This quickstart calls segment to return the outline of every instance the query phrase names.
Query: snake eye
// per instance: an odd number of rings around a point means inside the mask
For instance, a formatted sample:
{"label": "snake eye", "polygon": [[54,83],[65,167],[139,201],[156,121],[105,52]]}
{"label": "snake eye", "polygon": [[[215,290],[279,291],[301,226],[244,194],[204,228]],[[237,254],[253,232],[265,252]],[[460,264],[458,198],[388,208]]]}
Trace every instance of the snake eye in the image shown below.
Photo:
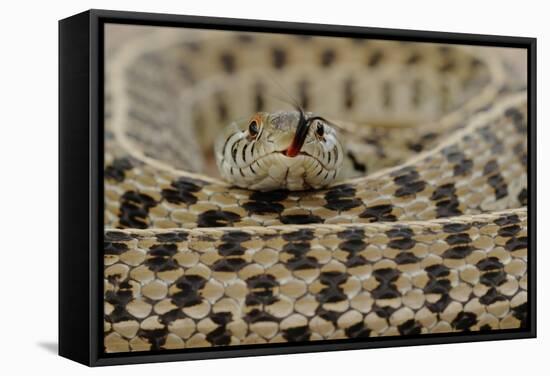
{"label": "snake eye", "polygon": [[258,133],[258,125],[256,121],[257,120],[253,120],[249,125],[248,130],[249,130],[249,134],[253,137],[256,137]]}
{"label": "snake eye", "polygon": [[321,123],[317,123],[316,133],[319,137],[323,137],[324,133],[324,127]]}

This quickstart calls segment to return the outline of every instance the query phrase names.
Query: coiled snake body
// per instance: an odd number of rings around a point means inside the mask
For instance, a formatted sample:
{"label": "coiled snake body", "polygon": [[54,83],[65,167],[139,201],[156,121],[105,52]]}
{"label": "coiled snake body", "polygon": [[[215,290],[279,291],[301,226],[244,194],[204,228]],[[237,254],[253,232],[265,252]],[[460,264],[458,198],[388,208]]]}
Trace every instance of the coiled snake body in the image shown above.
{"label": "coiled snake body", "polygon": [[[166,30],[136,39],[106,61],[105,165],[104,340],[106,352],[140,351],[183,348],[519,328],[527,326],[527,98],[523,81],[515,78],[503,57],[489,48],[316,37],[187,30]],[[319,155],[310,166],[320,180],[309,180],[289,167],[282,189],[273,190],[270,172],[255,186],[247,179],[256,169],[242,170],[250,149],[221,150],[228,159],[240,163],[233,172],[242,178],[239,188],[213,176],[214,141],[232,122],[279,117],[297,121],[300,115],[276,98],[277,86],[285,89],[310,116],[321,116],[321,136],[312,121],[309,136],[328,139],[333,131],[340,133],[334,154]],[[336,165],[352,173],[337,177]]]}

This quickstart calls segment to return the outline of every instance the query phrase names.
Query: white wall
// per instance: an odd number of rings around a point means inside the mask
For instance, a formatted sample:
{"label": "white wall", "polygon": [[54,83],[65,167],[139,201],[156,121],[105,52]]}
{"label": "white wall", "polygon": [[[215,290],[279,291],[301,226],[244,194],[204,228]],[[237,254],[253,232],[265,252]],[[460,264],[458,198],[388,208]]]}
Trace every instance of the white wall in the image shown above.
{"label": "white wall", "polygon": [[[115,374],[131,372],[136,375],[171,373],[194,375],[333,375],[347,372],[360,375],[385,374],[459,375],[472,374],[518,375],[539,369],[548,364],[549,309],[548,294],[550,279],[548,250],[550,243],[544,229],[550,222],[543,213],[550,210],[549,183],[544,166],[550,162],[550,150],[543,148],[542,140],[550,141],[550,130],[542,126],[547,122],[549,51],[550,27],[544,1],[406,1],[357,1],[333,0],[305,2],[276,0],[255,2],[242,0],[156,1],[137,0],[117,1],[91,1],[53,2],[6,1],[2,5],[0,84],[2,103],[0,109],[0,337],[0,374],[7,375],[22,371],[68,374]],[[149,365],[116,367],[91,370],[54,355],[57,335],[57,20],[92,7],[99,8],[338,24],[539,37],[538,82],[539,195],[538,200],[538,265],[539,339],[530,340],[370,350]]]}

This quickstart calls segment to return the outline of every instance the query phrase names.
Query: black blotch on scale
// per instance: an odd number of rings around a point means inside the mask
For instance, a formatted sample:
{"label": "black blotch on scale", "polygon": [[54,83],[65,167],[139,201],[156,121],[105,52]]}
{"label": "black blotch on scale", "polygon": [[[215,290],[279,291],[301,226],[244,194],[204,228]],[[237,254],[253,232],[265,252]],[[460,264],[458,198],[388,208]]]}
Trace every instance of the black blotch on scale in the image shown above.
{"label": "black blotch on scale", "polygon": [[165,243],[163,244],[156,244],[151,246],[149,250],[149,255],[150,257],[146,259],[144,263],[151,271],[158,272],[162,272],[166,271],[175,270],[179,268],[179,264],[172,258],[177,252],[177,244]]}
{"label": "black blotch on scale", "polygon": [[315,269],[321,266],[320,265],[316,258],[307,255],[311,247],[309,242],[291,242],[283,246],[283,252],[293,255],[285,264],[288,269],[293,271],[296,270],[300,270]]}
{"label": "black blotch on scale", "polygon": [[512,312],[514,317],[519,320],[520,320],[521,324],[520,324],[522,328],[526,327],[527,325],[528,317],[529,319],[528,313],[529,311],[528,304],[527,302],[512,308]]}
{"label": "black blotch on scale", "polygon": [[437,217],[439,218],[456,216],[462,214],[459,208],[460,204],[458,200],[458,196],[456,194],[456,189],[453,183],[449,183],[437,187],[432,194],[430,200],[436,201],[436,209]]}
{"label": "black blotch on scale", "polygon": [[355,188],[350,185],[342,184],[343,185],[334,186],[328,190],[324,197],[327,202],[323,207],[336,211],[347,211],[353,208],[360,206],[363,202],[361,200],[354,197],[356,192]]}
{"label": "black blotch on scale", "polygon": [[133,166],[129,158],[117,158],[110,165],[105,168],[104,175],[106,179],[113,180],[117,182],[123,182],[126,176],[126,171],[132,170]]}
{"label": "black blotch on scale", "polygon": [[187,232],[179,231],[173,231],[175,232],[160,233],[156,234],[157,241],[161,242],[174,243],[186,241],[188,237],[188,233]]}
{"label": "black blotch on scale", "polygon": [[264,214],[275,213],[279,214],[283,212],[284,208],[283,204],[278,202],[283,201],[289,196],[289,192],[285,190],[274,190],[276,191],[260,192],[258,191],[251,194],[250,197],[250,201],[248,201],[243,204],[243,208],[249,212],[249,214]]}
{"label": "black blotch on scale", "polygon": [[298,214],[294,215],[283,215],[280,217],[280,221],[284,224],[298,224],[296,225],[304,224],[308,224],[323,223],[323,219],[320,217],[315,215],[309,214]]}
{"label": "black blotch on scale", "polygon": [[159,329],[146,330],[142,329],[138,330],[137,337],[142,338],[146,341],[151,345],[150,350],[155,351],[162,350],[162,346],[164,346],[166,342],[166,338],[168,334],[168,328],[161,328]]}
{"label": "black blotch on scale", "polygon": [[344,89],[343,87],[344,94],[343,99],[344,97],[344,107],[349,110],[353,108],[355,102],[354,97],[354,91],[353,87],[354,85],[354,81],[351,77],[350,79],[347,79],[344,83]]}
{"label": "black blotch on scale", "polygon": [[366,338],[370,336],[371,331],[372,330],[365,326],[366,325],[362,322],[358,322],[358,323],[351,326],[345,329],[346,336],[349,338]]}
{"label": "black blotch on scale", "polygon": [[490,305],[500,301],[506,301],[507,299],[504,295],[499,293],[494,287],[491,287],[487,292],[486,294],[479,298],[480,303],[486,305]]}
{"label": "black blotch on scale", "polygon": [[185,177],[181,177],[171,183],[172,188],[168,188],[162,189],[161,194],[164,199],[169,202],[173,204],[186,204],[191,205],[197,202],[197,197],[193,193],[200,191],[205,184],[205,182],[198,180]]}
{"label": "black blotch on scale", "polygon": [[236,64],[235,61],[235,56],[229,53],[222,53],[224,54],[220,55],[220,60],[223,68],[226,73],[230,74],[234,73]]}
{"label": "black blotch on scale", "polygon": [[106,242],[105,240],[103,249],[104,251],[104,255],[120,255],[126,251],[128,250],[128,246],[124,243],[119,243],[107,241]]}
{"label": "black blotch on scale", "polygon": [[259,322],[279,322],[280,320],[271,314],[265,311],[261,310],[257,308],[254,308],[243,317],[244,321],[250,324],[253,324]]}
{"label": "black blotch on scale", "polygon": [[149,214],[149,210],[158,204],[153,198],[145,194],[134,191],[129,191],[124,193],[121,199],[119,218],[119,222],[122,226],[126,227],[144,229],[148,227],[147,219]]}
{"label": "black blotch on scale", "polygon": [[384,268],[382,269],[377,269],[372,273],[376,280],[379,284],[376,288],[372,290],[371,294],[374,299],[391,299],[395,298],[400,297],[400,294],[395,283],[401,274],[400,270],[389,268]]}
{"label": "black blotch on scale", "polygon": [[242,218],[236,213],[227,211],[219,210],[208,210],[208,211],[201,213],[198,218],[197,223],[199,227],[219,227],[232,226],[235,222],[239,222]]}
{"label": "black blotch on scale", "polygon": [[514,214],[509,214],[511,215],[503,215],[494,221],[494,223],[500,226],[505,226],[520,223],[520,219],[518,215]]}
{"label": "black blotch on scale", "polygon": [[201,276],[197,275],[184,275],[175,281],[174,285],[179,291],[171,294],[171,302],[178,307],[182,308],[194,306],[201,303],[203,299],[201,295],[201,290],[205,287],[207,280]]}
{"label": "black blotch on scale", "polygon": [[226,346],[230,344],[231,340],[231,331],[227,330],[226,325],[222,325],[210,332],[206,336],[206,340],[214,346]]}
{"label": "black blotch on scale", "polygon": [[528,244],[528,239],[526,236],[520,237],[515,237],[515,236],[511,238],[505,243],[505,249],[511,252],[514,252],[519,250],[526,249]]}
{"label": "black blotch on scale", "polygon": [[471,327],[475,325],[478,322],[477,317],[475,313],[461,311],[451,323],[452,327],[458,330],[467,331],[469,331]]}
{"label": "black blotch on scale", "polygon": [[516,225],[510,225],[512,226],[501,227],[498,231],[498,235],[504,237],[512,237],[516,235],[520,232],[521,228],[520,226]]}
{"label": "black blotch on scale", "polygon": [[337,234],[338,238],[345,240],[337,246],[341,249],[349,254],[346,261],[346,266],[350,268],[360,266],[367,264],[367,260],[359,253],[365,249],[367,245],[364,240],[365,236],[364,230],[357,228],[358,229],[352,228],[344,231]]}
{"label": "black blotch on scale", "polygon": [[308,326],[302,326],[300,327],[290,328],[283,331],[283,337],[289,342],[300,342],[309,341],[311,336],[311,332]]}
{"label": "black blotch on scale", "polygon": [[302,229],[288,233],[283,234],[282,236],[284,240],[291,241],[308,241],[312,240],[316,237],[315,236],[313,231],[309,229]]}
{"label": "black blotch on scale", "polygon": [[421,330],[422,326],[416,321],[413,319],[411,319],[398,326],[398,330],[401,335],[416,335],[421,334]]}
{"label": "black blotch on scale", "polygon": [[221,240],[224,242],[243,242],[251,240],[252,236],[250,234],[243,231],[228,231],[222,235]]}
{"label": "black blotch on scale", "polygon": [[347,150],[347,155],[350,160],[352,163],[353,169],[362,173],[366,173],[367,172],[367,168],[365,164],[359,162],[359,161],[353,153],[354,152],[348,151]]}
{"label": "black blotch on scale", "polygon": [[413,239],[414,233],[411,229],[403,226],[399,226],[401,227],[396,227],[390,230],[386,231],[386,235],[391,239],[388,243],[388,247],[401,250],[408,250],[414,247],[417,242]]}
{"label": "black blotch on scale", "polygon": [[283,49],[279,48],[273,48],[272,53],[272,59],[273,67],[277,69],[281,69],[286,65],[287,61],[287,57],[286,53]]}
{"label": "black blotch on scale", "polygon": [[440,295],[439,299],[426,305],[429,310],[434,313],[442,313],[450,303],[451,299],[448,292],[451,290],[451,282],[448,277],[450,276],[450,269],[446,266],[442,264],[435,264],[425,268],[429,278],[428,283],[425,285],[423,290],[425,294],[435,294]]}
{"label": "black blotch on scale", "polygon": [[230,258],[226,258],[218,260],[212,265],[212,270],[218,272],[238,272],[248,264],[247,261],[242,258],[236,257],[232,257]]}
{"label": "black blotch on scale", "polygon": [[489,177],[488,180],[489,185],[494,189],[495,197],[498,200],[503,198],[507,196],[508,194],[508,187],[503,177],[500,173],[498,173]]}
{"label": "black blotch on scale", "polygon": [[116,242],[121,241],[125,241],[132,240],[133,236],[129,234],[123,232],[115,231],[107,231],[105,234],[105,241],[112,241]]}
{"label": "black blotch on scale", "polygon": [[324,67],[330,67],[334,62],[336,58],[336,54],[334,50],[330,49],[325,49],[321,55],[321,65]]}
{"label": "black blotch on scale", "polygon": [[278,288],[279,284],[274,275],[264,274],[252,277],[246,280],[247,287],[249,292],[246,297],[245,302],[246,306],[267,305],[275,304],[279,300],[276,295],[275,289]]}
{"label": "black blotch on scale", "polygon": [[392,174],[394,183],[400,187],[395,191],[394,195],[397,197],[404,197],[416,194],[424,190],[426,186],[426,182],[419,179],[419,174],[415,169],[411,167],[407,167],[400,170]]}
{"label": "black blotch on scale", "polygon": [[371,220],[371,222],[393,222],[397,221],[397,217],[392,214],[393,206],[389,204],[385,205],[377,205],[366,208],[359,216],[361,218],[367,218]]}
{"label": "black blotch on scale", "polygon": [[322,304],[325,303],[333,303],[342,301],[347,299],[347,296],[344,292],[341,286],[347,282],[348,276],[346,273],[337,272],[330,271],[332,272],[322,272],[319,277],[320,283],[325,286],[316,296],[316,300]]}
{"label": "black blotch on scale", "polygon": [[377,66],[382,60],[383,56],[383,54],[381,51],[377,50],[378,51],[374,51],[369,57],[367,63],[368,66],[372,68]]}
{"label": "black blotch on scale", "polygon": [[526,206],[528,203],[528,193],[526,189],[524,187],[520,192],[518,196],[518,200],[519,202],[522,206]]}
{"label": "black blotch on scale", "polygon": [[254,36],[250,34],[246,33],[239,33],[241,34],[237,34],[236,37],[238,41],[244,44],[249,44],[253,42],[254,40]]}

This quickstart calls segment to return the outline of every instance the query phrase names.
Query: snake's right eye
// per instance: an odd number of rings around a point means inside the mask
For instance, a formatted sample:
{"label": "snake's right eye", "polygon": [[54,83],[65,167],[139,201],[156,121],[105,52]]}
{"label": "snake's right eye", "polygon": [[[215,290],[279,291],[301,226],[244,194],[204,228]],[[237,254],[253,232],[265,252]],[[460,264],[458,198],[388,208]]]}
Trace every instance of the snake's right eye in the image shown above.
{"label": "snake's right eye", "polygon": [[259,131],[257,122],[254,120],[249,124],[248,131],[249,129],[249,133],[252,137],[256,137]]}

